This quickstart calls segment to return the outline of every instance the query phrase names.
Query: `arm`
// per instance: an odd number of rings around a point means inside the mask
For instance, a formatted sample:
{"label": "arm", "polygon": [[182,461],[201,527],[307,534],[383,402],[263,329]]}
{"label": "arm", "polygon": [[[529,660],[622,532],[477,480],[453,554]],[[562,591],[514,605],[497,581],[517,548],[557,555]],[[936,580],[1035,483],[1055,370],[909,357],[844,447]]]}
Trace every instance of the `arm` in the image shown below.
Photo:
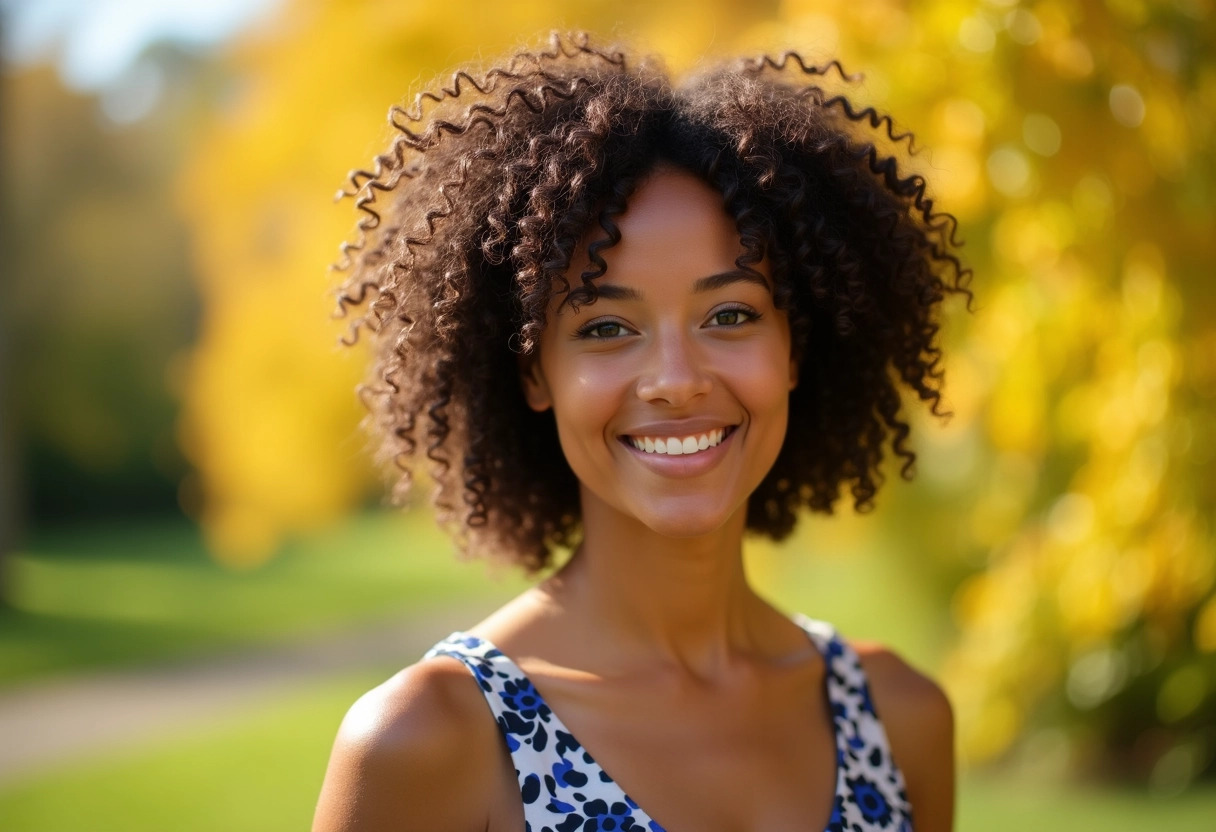
{"label": "arm", "polygon": [[458,832],[487,829],[501,751],[498,730],[469,672],[452,660],[436,659],[413,665],[359,699],[346,715],[334,745],[314,819],[313,832]]}
{"label": "arm", "polygon": [[945,694],[937,684],[911,667],[892,651],[877,645],[856,644],[856,648],[870,683],[872,699],[888,736],[892,754],[904,775],[916,832],[950,832],[953,828],[955,780],[954,725],[952,708]]}

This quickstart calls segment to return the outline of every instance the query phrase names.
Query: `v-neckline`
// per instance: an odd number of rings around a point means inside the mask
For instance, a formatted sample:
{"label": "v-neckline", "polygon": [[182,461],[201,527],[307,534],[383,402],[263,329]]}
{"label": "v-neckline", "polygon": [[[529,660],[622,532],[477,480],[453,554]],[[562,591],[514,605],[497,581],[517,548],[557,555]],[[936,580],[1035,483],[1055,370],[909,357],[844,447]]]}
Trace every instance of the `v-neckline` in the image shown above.
{"label": "v-neckline", "polygon": [[[833,652],[829,647],[838,636],[831,624],[799,614],[791,619],[806,635],[824,663],[822,694],[826,702],[832,726],[835,747],[834,790],[828,817],[819,828],[829,832],[836,817],[840,799],[845,791],[847,743],[836,712],[837,702],[832,689]],[[513,659],[488,639],[462,632],[452,633],[448,640],[476,640],[494,654],[481,659],[498,665],[496,669],[505,671],[513,677],[526,683],[549,714],[549,724],[555,736],[558,729],[572,738],[584,755],[584,761],[594,774],[603,773],[624,802],[631,808],[633,816],[644,824],[650,832],[665,832],[665,828],[655,821],[649,814],[599,762],[591,752],[565,724],[527,674],[523,672]]]}

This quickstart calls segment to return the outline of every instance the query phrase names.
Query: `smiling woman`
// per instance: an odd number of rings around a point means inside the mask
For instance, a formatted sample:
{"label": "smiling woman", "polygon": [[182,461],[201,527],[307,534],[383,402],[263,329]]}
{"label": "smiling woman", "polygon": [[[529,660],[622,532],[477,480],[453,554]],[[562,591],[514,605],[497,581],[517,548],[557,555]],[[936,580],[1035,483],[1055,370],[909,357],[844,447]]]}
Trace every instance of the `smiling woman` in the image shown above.
{"label": "smiling woman", "polygon": [[882,647],[849,644],[824,622],[779,612],[750,589],[741,564],[744,532],[786,536],[802,508],[829,512],[846,485],[859,509],[871,505],[887,445],[911,467],[898,383],[938,409],[940,380],[936,314],[946,293],[961,292],[967,275],[952,251],[952,218],[933,211],[921,177],[899,175],[889,120],[823,90],[833,66],[809,67],[794,54],[715,69],[675,87],[651,61],[638,64],[577,38],[554,40],[551,52],[523,53],[477,77],[459,72],[450,89],[420,96],[413,111],[394,110],[398,139],[372,170],[352,173],[363,235],[351,246],[340,307],[367,306],[354,325],[373,332],[379,355],[365,396],[405,490],[414,465],[429,460],[440,513],[466,549],[541,570],[562,545],[574,550],[562,567],[484,621],[448,639],[354,705],[339,734],[317,812],[315,830],[854,830],[945,830],[952,824],[953,764],[951,709],[938,687]]}
{"label": "smiling woman", "polygon": [[685,537],[714,534],[733,521],[741,535],[747,501],[774,463],[785,436],[789,393],[796,379],[787,314],[775,306],[771,282],[760,270],[735,266],[743,252],[734,223],[724,209],[720,195],[690,173],[662,166],[641,183],[617,224],[621,241],[603,253],[606,270],[596,283],[596,303],[574,306],[555,293],[536,351],[523,359],[523,385],[529,405],[538,412],[552,409],[563,456],[580,483],[580,508],[585,530],[604,520],[608,529],[632,522],[666,536]]}

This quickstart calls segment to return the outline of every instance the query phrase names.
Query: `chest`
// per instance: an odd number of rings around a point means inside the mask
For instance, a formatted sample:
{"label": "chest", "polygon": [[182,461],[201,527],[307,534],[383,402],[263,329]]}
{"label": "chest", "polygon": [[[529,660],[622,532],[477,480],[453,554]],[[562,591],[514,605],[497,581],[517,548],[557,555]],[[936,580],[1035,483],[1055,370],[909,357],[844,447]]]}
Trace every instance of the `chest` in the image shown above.
{"label": "chest", "polygon": [[551,712],[548,723],[539,712],[535,723],[546,730],[544,746],[538,753],[525,735],[503,777],[502,801],[519,803],[529,773],[536,775],[536,800],[524,789],[524,806],[533,830],[578,828],[573,816],[596,821],[596,829],[630,829],[629,819],[645,815],[671,832],[736,832],[796,830],[818,832],[827,826],[837,794],[836,736],[819,666],[806,666],[724,689],[639,681],[597,685],[573,684],[533,674]]}

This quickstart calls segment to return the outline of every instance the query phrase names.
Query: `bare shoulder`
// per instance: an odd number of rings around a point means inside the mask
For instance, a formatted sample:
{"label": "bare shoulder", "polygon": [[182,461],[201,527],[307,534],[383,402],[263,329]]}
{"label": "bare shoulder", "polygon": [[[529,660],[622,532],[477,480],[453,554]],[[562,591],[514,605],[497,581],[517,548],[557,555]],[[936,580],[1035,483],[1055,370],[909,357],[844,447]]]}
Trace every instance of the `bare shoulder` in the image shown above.
{"label": "bare shoulder", "polygon": [[360,698],[349,710],[340,727],[330,759],[313,826],[314,832],[406,832],[417,829],[486,830],[500,762],[498,730],[475,681],[466,669],[453,659],[437,658],[412,665]]}
{"label": "bare shoulder", "polygon": [[921,739],[944,739],[943,732],[952,732],[953,716],[950,702],[938,684],[906,662],[898,653],[883,645],[871,642],[858,641],[853,643],[869,681],[875,708],[879,713],[888,732],[912,733]]}
{"label": "bare shoulder", "polygon": [[894,758],[904,774],[918,832],[943,832],[952,828],[955,772],[953,708],[945,693],[937,683],[913,667],[895,652],[880,644],[854,641],[853,646],[860,658],[869,683],[873,703],[886,731]]}

